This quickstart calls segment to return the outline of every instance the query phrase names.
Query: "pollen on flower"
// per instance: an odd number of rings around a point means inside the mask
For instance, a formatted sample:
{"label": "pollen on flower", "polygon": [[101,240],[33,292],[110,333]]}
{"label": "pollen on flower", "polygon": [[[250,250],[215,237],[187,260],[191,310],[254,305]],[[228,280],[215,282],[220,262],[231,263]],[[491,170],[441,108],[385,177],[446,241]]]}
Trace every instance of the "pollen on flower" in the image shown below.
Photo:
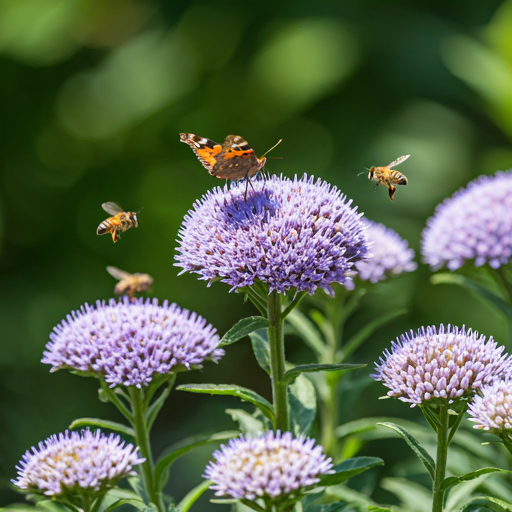
{"label": "pollen on flower", "polygon": [[343,194],[327,183],[305,175],[302,179],[291,179],[275,176],[265,180],[253,181],[253,188],[244,199],[245,184],[215,189],[196,202],[185,218],[179,233],[180,240],[175,265],[195,274],[210,284],[217,279],[230,285],[233,290],[253,285],[257,281],[266,283],[271,291],[284,293],[291,289],[313,293],[320,287],[332,295],[331,283],[347,284],[351,279],[347,273],[357,262],[367,258],[369,251],[360,215]]}
{"label": "pollen on flower", "polygon": [[301,436],[294,438],[290,432],[283,433],[270,431],[257,437],[242,437],[230,441],[213,454],[216,460],[207,466],[204,477],[212,480],[213,484],[210,488],[216,490],[216,496],[230,496],[237,499],[253,500],[260,497],[277,499],[294,495],[298,497],[303,489],[318,483],[322,474],[332,473],[332,460],[324,455],[321,445],[315,446],[315,441]]}
{"label": "pollen on flower", "polygon": [[125,297],[118,301],[112,299],[107,303],[98,301],[95,308],[86,304],[78,311],[72,312],[51,334],[41,362],[52,365],[52,371],[63,368],[86,372],[104,380],[112,386],[118,385],[142,387],[149,384],[157,374],[166,374],[181,366],[188,368],[199,366],[206,360],[218,361],[224,354],[224,349],[217,348],[220,339],[215,330],[206,320],[195,313],[180,309],[176,304],[170,304],[166,301],[160,305],[157,300],[143,299],[130,300]]}
{"label": "pollen on flower", "polygon": [[492,338],[487,339],[476,332],[449,326],[446,330],[442,324],[438,330],[432,326],[402,335],[396,342],[392,342],[391,351],[386,350],[372,377],[389,388],[388,396],[395,397],[414,406],[439,400],[451,403],[460,398],[470,396],[483,385],[491,382],[503,372],[511,372],[511,357],[503,353],[505,347],[499,346]]}
{"label": "pollen on flower", "polygon": [[122,477],[135,474],[132,467],[146,461],[138,455],[138,449],[130,444],[126,445],[117,435],[106,436],[99,431],[93,433],[87,429],[79,433],[67,431],[50,437],[26,452],[18,466],[18,478],[12,482],[21,489],[56,497],[70,497],[112,488]]}

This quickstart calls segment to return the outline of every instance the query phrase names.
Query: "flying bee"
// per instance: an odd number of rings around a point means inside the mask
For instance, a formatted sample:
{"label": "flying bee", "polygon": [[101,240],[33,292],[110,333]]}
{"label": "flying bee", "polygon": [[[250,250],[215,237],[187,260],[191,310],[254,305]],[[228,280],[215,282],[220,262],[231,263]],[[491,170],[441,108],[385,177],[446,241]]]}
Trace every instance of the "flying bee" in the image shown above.
{"label": "flying bee", "polygon": [[409,155],[405,155],[400,157],[386,166],[382,167],[370,167],[368,175],[368,179],[376,182],[375,191],[379,184],[385,185],[389,190],[389,196],[392,201],[396,188],[394,185],[407,185],[408,181],[405,175],[398,171],[392,169],[392,167],[396,166],[402,163],[411,156]]}
{"label": "flying bee", "polygon": [[103,221],[97,228],[97,235],[102,235],[111,232],[114,244],[120,239],[120,233],[125,231],[133,227],[138,227],[137,215],[142,209],[137,212],[126,212],[117,204],[113,202],[107,202],[102,204],[102,208],[108,213],[113,216]]}
{"label": "flying bee", "polygon": [[111,276],[119,280],[114,289],[114,293],[118,295],[127,295],[133,300],[135,293],[141,293],[147,291],[153,283],[153,279],[149,274],[137,273],[131,274],[112,266],[108,266],[106,269]]}

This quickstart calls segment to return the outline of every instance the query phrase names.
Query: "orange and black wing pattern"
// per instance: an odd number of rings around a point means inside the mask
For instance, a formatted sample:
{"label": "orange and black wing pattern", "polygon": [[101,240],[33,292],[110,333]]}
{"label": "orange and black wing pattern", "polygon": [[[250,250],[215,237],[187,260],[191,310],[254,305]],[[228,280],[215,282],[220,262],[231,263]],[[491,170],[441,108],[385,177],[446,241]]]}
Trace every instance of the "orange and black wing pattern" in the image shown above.
{"label": "orange and black wing pattern", "polygon": [[252,177],[260,171],[266,160],[265,158],[260,159],[256,156],[254,151],[242,137],[235,135],[229,135],[221,145],[209,139],[192,134],[186,133],[182,133],[180,136],[181,141],[189,145],[205,168],[214,176],[223,179],[238,180]]}

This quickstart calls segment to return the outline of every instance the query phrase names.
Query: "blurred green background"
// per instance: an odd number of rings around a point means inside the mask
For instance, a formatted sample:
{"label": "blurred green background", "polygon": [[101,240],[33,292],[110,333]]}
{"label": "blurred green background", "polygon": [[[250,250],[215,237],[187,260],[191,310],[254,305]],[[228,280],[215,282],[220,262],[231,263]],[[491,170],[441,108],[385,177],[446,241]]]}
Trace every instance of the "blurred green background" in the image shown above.
{"label": "blurred green background", "polygon": [[[223,182],[210,176],[179,138],[179,132],[192,132],[222,142],[228,133],[243,135],[260,156],[280,138],[284,141],[273,153],[283,160],[268,160],[267,171],[287,176],[313,174],[338,186],[368,217],[396,229],[418,251],[421,231],[437,203],[478,175],[512,167],[512,1],[487,0],[435,1],[239,1],[179,2],[151,0],[0,0],[0,431],[0,505],[23,499],[8,486],[23,451],[53,433],[63,431],[76,417],[97,416],[120,421],[113,407],[98,402],[96,381],[61,372],[53,374],[39,361],[52,328],[81,303],[112,297],[115,282],[104,270],[110,264],[131,272],[146,272],[154,276],[153,296],[175,302],[206,317],[222,334],[240,318],[255,311],[218,282],[210,288],[190,274],[179,277],[173,263],[178,229],[186,212],[202,194]],[[430,285],[428,268],[421,264],[417,272],[376,287],[347,327],[354,331],[384,310],[406,307],[409,313],[378,332],[353,360],[371,364],[398,334],[429,324],[466,324],[505,343],[508,335],[505,324],[495,313],[459,288]],[[239,406],[236,400],[173,392],[152,433],[156,453],[185,435],[235,426],[222,409]],[[238,383],[269,397],[268,381],[255,362],[247,340],[230,347],[218,366],[208,364],[203,373],[180,374],[178,382]],[[374,383],[344,413],[346,420],[381,414],[417,419],[419,412],[395,401],[376,401],[385,389]],[[139,229],[126,232],[119,243],[95,235],[96,226],[106,217],[100,204],[115,200],[129,210],[141,209]],[[384,187],[377,190],[359,172],[372,165],[384,165],[405,153],[413,155],[399,170],[408,176],[409,186],[398,189],[392,204]],[[213,448],[208,446],[179,461],[172,470],[169,492],[179,500],[200,478]],[[398,472],[409,455],[399,440],[365,447],[365,453],[385,457],[386,464],[374,478]],[[287,347],[291,361],[308,361],[309,353],[292,338]],[[391,503],[392,495],[378,489],[374,497]],[[223,510],[203,500],[202,510]]]}

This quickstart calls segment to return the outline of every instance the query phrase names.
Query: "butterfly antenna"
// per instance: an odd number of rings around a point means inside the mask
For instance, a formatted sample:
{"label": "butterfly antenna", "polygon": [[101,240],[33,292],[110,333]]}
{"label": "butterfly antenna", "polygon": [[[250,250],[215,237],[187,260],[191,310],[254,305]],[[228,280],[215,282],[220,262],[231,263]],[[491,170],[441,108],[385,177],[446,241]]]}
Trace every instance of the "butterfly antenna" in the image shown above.
{"label": "butterfly antenna", "polygon": [[264,154],[260,157],[260,159],[264,157],[271,151],[277,147],[282,141],[282,139],[280,139],[277,143]]}

